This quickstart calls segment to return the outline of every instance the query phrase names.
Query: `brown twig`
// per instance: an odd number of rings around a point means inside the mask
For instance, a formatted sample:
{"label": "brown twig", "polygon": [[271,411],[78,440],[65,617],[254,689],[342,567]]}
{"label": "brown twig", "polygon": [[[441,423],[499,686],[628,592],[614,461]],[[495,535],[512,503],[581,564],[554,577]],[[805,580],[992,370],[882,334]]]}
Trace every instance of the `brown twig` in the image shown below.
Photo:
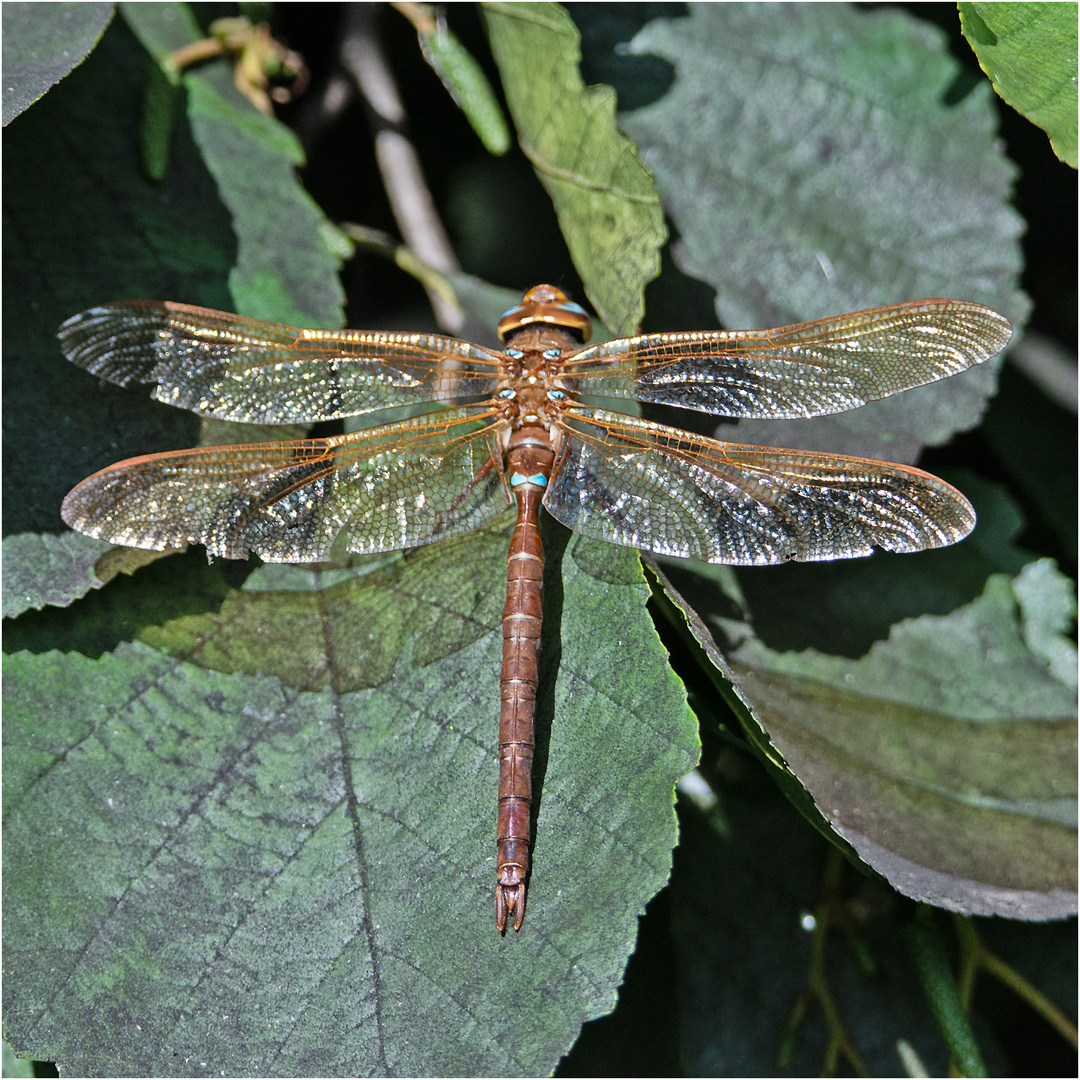
{"label": "brown twig", "polygon": [[[343,64],[355,81],[366,103],[375,135],[376,158],[394,215],[406,244],[423,262],[444,273],[457,272],[460,268],[435,207],[415,150],[406,133],[406,115],[376,30],[374,4],[358,3],[346,6],[346,22],[340,56]],[[450,332],[456,332],[462,326],[462,314],[455,305],[447,304],[445,297],[426,287],[439,326]]]}

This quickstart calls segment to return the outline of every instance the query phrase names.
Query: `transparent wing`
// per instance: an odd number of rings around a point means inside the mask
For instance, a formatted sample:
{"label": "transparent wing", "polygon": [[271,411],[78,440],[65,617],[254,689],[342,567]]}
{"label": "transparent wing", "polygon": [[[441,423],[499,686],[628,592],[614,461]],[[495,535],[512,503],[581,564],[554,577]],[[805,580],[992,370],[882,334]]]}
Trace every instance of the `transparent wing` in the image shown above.
{"label": "transparent wing", "polygon": [[566,438],[543,501],[550,514],[577,532],[613,543],[672,556],[695,556],[713,563],[750,564],[826,560],[867,555],[875,548],[907,552],[948,545],[964,537],[974,525],[974,511],[957,490],[921,470],[872,460],[819,453],[723,443],[603,410],[574,409],[563,416]]}
{"label": "transparent wing", "polygon": [[127,300],[92,308],[64,322],[58,333],[66,357],[85,369],[119,385],[153,384],[156,399],[204,415],[235,421],[270,424],[309,423],[429,401],[462,402],[491,394],[498,369],[498,354],[450,337],[415,333],[303,330],[171,302]]}
{"label": "transparent wing", "polygon": [[497,466],[492,462],[488,442],[496,429],[490,410],[477,406],[399,422],[354,434],[321,439],[201,448],[134,458],[106,468],[83,481],[68,494],[61,509],[65,521],[78,531],[113,543],[159,550],[200,542],[214,555],[244,559],[251,551],[272,562],[323,561],[339,550],[367,553],[408,548],[476,530],[510,505]]}
{"label": "transparent wing", "polygon": [[977,303],[946,300],[930,300],[882,307],[772,330],[659,334],[611,341],[579,352],[568,359],[564,371],[577,393],[587,396],[665,404],[731,417],[782,418],[808,417],[844,411],[899,392],[958,373],[999,353],[1011,337],[1011,324],[998,312]]}

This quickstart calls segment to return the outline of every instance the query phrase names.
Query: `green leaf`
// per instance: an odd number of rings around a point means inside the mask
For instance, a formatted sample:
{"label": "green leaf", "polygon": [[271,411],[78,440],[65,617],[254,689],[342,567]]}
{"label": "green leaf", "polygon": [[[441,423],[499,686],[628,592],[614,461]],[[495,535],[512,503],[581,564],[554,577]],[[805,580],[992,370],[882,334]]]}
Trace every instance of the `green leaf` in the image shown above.
{"label": "green leaf", "polygon": [[49,604],[65,605],[92,589],[100,588],[104,583],[91,572],[94,563],[110,546],[70,531],[57,537],[48,534],[26,533],[5,537],[3,541],[3,617],[13,617],[29,609],[40,609]]}
{"label": "green leaf", "polygon": [[490,153],[500,157],[510,149],[510,132],[498,101],[481,67],[441,18],[429,27],[425,25],[418,29],[423,54]]}
{"label": "green leaf", "polygon": [[553,200],[560,227],[589,298],[602,320],[618,334],[632,334],[642,319],[644,285],[659,273],[659,249],[667,235],[653,182],[631,143],[615,124],[615,96],[609,87],[585,87],[579,72],[580,34],[561,5],[550,3],[486,4],[483,8],[490,41],[521,146]]}
{"label": "green leaf", "polygon": [[97,43],[112,17],[112,3],[47,4],[35,3],[4,3],[2,10],[2,39],[4,82],[2,121],[5,126],[84,60]]}
{"label": "green leaf", "polygon": [[[239,254],[228,278],[234,310],[253,317],[324,327],[341,327],[344,295],[339,285],[330,286],[340,267],[340,257],[324,236],[327,223],[321,211],[299,183],[294,170],[305,162],[299,142],[283,124],[258,112],[233,86],[231,64],[227,59],[183,76],[188,95],[187,112],[195,142],[232,219]],[[177,17],[169,5],[125,4],[124,18],[161,61],[165,51],[192,40],[190,23]]]}
{"label": "green leaf", "polygon": [[1077,4],[1071,3],[959,3],[962,30],[997,93],[1025,117],[1046,131],[1057,156],[1076,169],[1078,163],[1077,146],[1077,55],[1078,49]]}
{"label": "green leaf", "polygon": [[[856,648],[829,655],[820,648],[791,649],[787,641],[768,646],[768,626],[754,615],[756,604],[769,592],[800,594],[795,573],[749,595],[714,575],[729,596],[744,605],[745,622],[722,617],[717,601],[695,601],[696,612],[714,611],[694,628],[713,655],[720,655],[740,697],[834,830],[901,893],[963,912],[1040,919],[1060,917],[1076,911],[1076,650],[1064,635],[1075,613],[1071,585],[1046,561],[1029,564],[1015,579],[993,574],[981,597],[943,616],[926,615],[895,623],[887,641],[877,641],[860,659]],[[867,605],[882,604],[881,589],[864,573],[861,585],[849,579],[845,588]],[[814,635],[815,623],[825,624],[832,614],[823,607],[794,633],[828,645],[827,631]],[[911,591],[911,584],[894,575],[893,589]]]}
{"label": "green leaf", "polygon": [[[585,1021],[611,1009],[644,905],[667,878],[675,833],[672,784],[696,759],[696,727],[658,641],[643,655],[645,589],[630,552],[621,553],[626,585],[597,580],[579,567],[595,544],[549,545],[549,617],[545,623],[537,836],[527,918],[520,933],[500,937],[493,928],[493,836],[503,567],[509,531],[505,528],[418,552],[326,591],[260,592],[229,598],[219,614],[147,631],[185,658],[125,644],[95,663],[75,654],[15,655],[6,662],[6,945],[21,978],[8,992],[7,1029],[20,1044],[83,1075],[123,1068],[149,1075],[186,1075],[195,1056],[230,1074],[286,1075],[364,1073],[542,1075],[552,1070]],[[206,663],[276,671],[280,677],[221,674]],[[45,1016],[33,1004],[42,985],[53,987]],[[140,1028],[127,1039],[122,1015],[139,1012]],[[95,1002],[93,1027],[82,1021],[87,1000]],[[176,1024],[176,1016],[197,1016],[198,1025]]]}
{"label": "green leaf", "polygon": [[[709,4],[692,6],[689,18],[651,21],[631,42],[632,54],[659,54],[675,67],[672,88],[652,104],[619,115],[620,123],[638,143],[681,238],[672,252],[681,270],[717,288],[716,311],[729,329],[768,327],[898,301],[943,296],[979,300],[1004,312],[1018,326],[1028,306],[1015,287],[1022,223],[1007,201],[1014,171],[998,144],[989,89],[978,88],[957,104],[945,104],[958,70],[939,32],[907,15],[890,11],[864,12],[838,4],[785,6]],[[795,421],[742,421],[738,441],[829,450],[903,461],[913,460],[922,445],[944,442],[953,432],[972,427],[994,385],[993,364],[839,416]]]}

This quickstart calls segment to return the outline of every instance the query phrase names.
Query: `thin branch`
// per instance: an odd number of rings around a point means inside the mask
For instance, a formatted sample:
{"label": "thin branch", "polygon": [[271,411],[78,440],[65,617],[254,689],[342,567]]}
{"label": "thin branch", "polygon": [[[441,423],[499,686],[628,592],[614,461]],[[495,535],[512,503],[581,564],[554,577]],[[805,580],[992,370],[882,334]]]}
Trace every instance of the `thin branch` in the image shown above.
{"label": "thin branch", "polygon": [[1042,393],[1061,407],[1076,415],[1078,407],[1077,372],[1076,356],[1070,354],[1053,339],[1037,332],[1025,331],[1018,342],[1009,352],[1009,360],[1038,386]]}
{"label": "thin branch", "polygon": [[[414,147],[405,134],[406,114],[375,28],[375,4],[357,3],[346,6],[346,23],[341,52],[342,63],[354,79],[367,105],[375,136],[376,158],[394,215],[406,244],[422,261],[446,274],[460,269],[445,230],[437,213]],[[427,292],[439,325],[450,332],[458,331],[462,324],[462,312],[428,287]]]}

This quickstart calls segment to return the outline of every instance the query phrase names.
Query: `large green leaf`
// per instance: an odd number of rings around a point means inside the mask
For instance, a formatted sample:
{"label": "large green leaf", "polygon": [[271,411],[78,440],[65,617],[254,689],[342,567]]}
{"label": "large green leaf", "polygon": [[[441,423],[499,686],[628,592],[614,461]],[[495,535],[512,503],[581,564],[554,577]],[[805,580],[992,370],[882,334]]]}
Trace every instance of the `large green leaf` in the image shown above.
{"label": "large green leaf", "polygon": [[423,54],[488,151],[497,156],[505,154],[511,146],[510,132],[500,105],[481,67],[441,18],[437,20],[420,8],[401,10],[416,25]]}
{"label": "large green leaf", "polygon": [[609,87],[585,87],[579,74],[580,38],[576,28],[559,3],[485,3],[484,11],[491,43],[521,146],[553,199],[564,238],[592,303],[606,324],[621,335],[634,332],[643,314],[643,287],[659,272],[659,249],[667,235],[653,182],[631,143],[615,126],[615,98]]}
{"label": "large green leaf", "polygon": [[[1002,575],[991,578],[983,598],[946,616],[928,616],[895,626],[890,639],[856,662],[813,653],[777,655],[752,644],[731,659],[738,683],[790,767],[816,797],[835,829],[872,865],[908,896],[969,913],[1052,919],[1076,911],[1075,657],[1054,609],[1069,601],[1070,584],[1043,564],[1034,564],[1013,583]],[[1043,633],[1054,635],[1054,647],[1065,650],[1064,663],[1051,664],[1033,639]],[[1024,597],[1024,588],[1042,577],[1036,596]]]}
{"label": "large green leaf", "polygon": [[995,89],[1005,101],[1047,132],[1057,156],[1076,168],[1078,163],[1077,144],[1078,102],[1077,98],[1078,40],[1077,7],[1075,3],[1030,3],[962,3],[958,5],[963,31]]}
{"label": "large green leaf", "polygon": [[[824,574],[825,580],[812,583],[808,567],[785,567],[771,588],[722,568],[710,572],[718,588],[712,595],[676,566],[666,570],[675,596],[691,587],[694,633],[730,679],[746,711],[745,721],[772,766],[790,769],[834,830],[902,893],[958,911],[1036,919],[1057,918],[1076,911],[1076,650],[1066,636],[1075,616],[1072,585],[1046,561],[1028,564],[1015,579],[993,574],[980,597],[945,614],[900,618],[902,611],[949,605],[945,595],[928,593],[915,568],[887,567],[903,557],[878,557],[854,575]],[[859,633],[874,638],[873,617],[841,613],[849,596],[893,624],[887,641],[859,643]],[[938,555],[942,565],[955,567],[957,588],[966,574],[962,549]],[[783,591],[803,613],[796,624],[783,626],[796,612],[768,610]],[[793,798],[812,816],[798,788],[790,788]]]}
{"label": "large green leaf", "polygon": [[[631,553],[623,553],[623,583],[598,580],[579,567],[594,555],[552,545],[544,646],[537,837],[527,919],[521,933],[500,937],[493,928],[493,836],[503,567],[509,532],[504,528],[419,552],[325,590],[248,591],[228,596],[221,611],[141,631],[171,651],[123,645],[96,662],[74,653],[16,654],[6,662],[7,957],[22,974],[7,981],[7,1031],[21,1045],[78,1073],[188,1074],[195,1058],[231,1075],[540,1074],[551,1071],[584,1022],[612,1008],[643,906],[667,878],[675,835],[672,784],[696,759],[695,725],[660,646],[641,654],[645,589]],[[141,1023],[128,1040],[123,1018],[136,1009]],[[272,675],[221,674],[256,667]]]}
{"label": "large green leaf", "polygon": [[[674,83],[658,101],[619,115],[620,124],[637,141],[681,238],[673,250],[679,268],[716,288],[716,312],[731,329],[774,326],[896,301],[945,296],[983,301],[1020,323],[1028,307],[1016,288],[1021,222],[1007,202],[1013,169],[998,145],[989,87],[977,88],[959,103],[948,103],[947,90],[958,73],[940,32],[898,12],[860,12],[845,5],[782,5],[692,4],[689,18],[654,20],[636,35],[629,49],[636,54],[658,54],[674,65]],[[738,441],[822,449],[910,462],[923,444],[936,444],[975,423],[994,384],[992,365],[849,413],[807,421],[743,421]]]}

